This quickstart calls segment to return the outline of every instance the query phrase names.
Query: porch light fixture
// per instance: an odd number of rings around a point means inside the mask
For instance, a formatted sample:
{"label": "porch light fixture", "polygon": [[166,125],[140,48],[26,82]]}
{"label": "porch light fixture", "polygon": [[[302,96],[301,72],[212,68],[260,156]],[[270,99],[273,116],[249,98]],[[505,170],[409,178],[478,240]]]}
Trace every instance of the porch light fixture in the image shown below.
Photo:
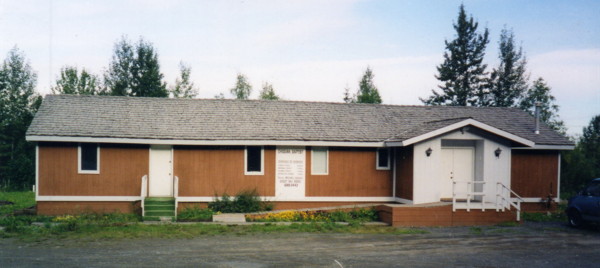
{"label": "porch light fixture", "polygon": [[495,156],[496,156],[498,159],[502,151],[499,147],[494,151]]}
{"label": "porch light fixture", "polygon": [[431,155],[432,151],[431,147],[430,149],[429,147],[425,152],[427,157],[429,157]]}

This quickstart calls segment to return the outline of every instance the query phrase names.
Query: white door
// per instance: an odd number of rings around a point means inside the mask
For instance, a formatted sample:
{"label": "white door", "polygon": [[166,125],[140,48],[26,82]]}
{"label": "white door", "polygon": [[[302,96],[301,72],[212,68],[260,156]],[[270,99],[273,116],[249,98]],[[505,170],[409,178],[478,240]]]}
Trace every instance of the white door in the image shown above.
{"label": "white door", "polygon": [[172,150],[171,146],[151,146],[150,151],[150,159],[149,182],[149,196],[159,197],[160,196],[166,197],[167,196],[173,196],[172,161]]}
{"label": "white door", "polygon": [[[459,147],[455,148],[442,148],[442,166],[441,189],[441,199],[452,199],[452,183],[453,179],[460,182],[473,181],[474,179],[474,149],[469,147]],[[467,192],[467,184],[463,183],[459,183],[456,187],[461,187],[456,191],[463,193]]]}

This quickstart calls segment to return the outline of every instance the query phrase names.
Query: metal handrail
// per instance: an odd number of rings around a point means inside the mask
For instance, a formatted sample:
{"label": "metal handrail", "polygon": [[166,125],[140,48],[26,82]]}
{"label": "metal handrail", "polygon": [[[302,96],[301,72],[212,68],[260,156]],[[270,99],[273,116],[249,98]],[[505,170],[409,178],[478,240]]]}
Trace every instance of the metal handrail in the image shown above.
{"label": "metal handrail", "polygon": [[140,194],[141,202],[142,216],[145,216],[144,212],[145,208],[144,209],[145,203],[145,199],[147,196],[147,185],[148,177],[147,175],[143,175],[141,179],[141,189]]}

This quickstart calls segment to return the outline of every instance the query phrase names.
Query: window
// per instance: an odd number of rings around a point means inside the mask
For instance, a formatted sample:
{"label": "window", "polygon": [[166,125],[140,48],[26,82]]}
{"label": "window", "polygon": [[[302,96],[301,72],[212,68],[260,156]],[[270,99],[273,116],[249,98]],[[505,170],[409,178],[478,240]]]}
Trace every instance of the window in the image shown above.
{"label": "window", "polygon": [[247,146],[245,152],[245,175],[263,175],[263,165],[264,167],[263,158],[263,148],[260,146]]}
{"label": "window", "polygon": [[390,150],[387,148],[378,148],[377,150],[376,169],[379,170],[389,170],[390,168]]}
{"label": "window", "polygon": [[100,160],[99,155],[100,153],[98,144],[83,143],[78,146],[78,169],[79,173],[90,174],[99,174],[99,164]]}
{"label": "window", "polygon": [[312,147],[311,168],[311,174],[314,175],[327,175],[328,173],[328,151],[327,147]]}

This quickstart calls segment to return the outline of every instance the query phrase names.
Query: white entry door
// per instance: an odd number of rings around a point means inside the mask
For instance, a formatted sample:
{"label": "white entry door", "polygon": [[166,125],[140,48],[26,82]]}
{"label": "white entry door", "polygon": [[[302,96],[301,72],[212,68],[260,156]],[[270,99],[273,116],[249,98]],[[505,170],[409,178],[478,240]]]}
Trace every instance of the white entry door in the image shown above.
{"label": "white entry door", "polygon": [[[474,180],[474,149],[470,147],[458,147],[454,148],[442,148],[442,169],[441,186],[441,198],[444,199],[452,198],[453,191],[452,190],[452,183],[453,179],[457,181],[465,182]],[[456,185],[461,188],[456,191],[464,193],[467,191],[467,184],[461,183]]]}
{"label": "white entry door", "polygon": [[172,155],[172,146],[151,146],[150,151],[150,159],[149,182],[149,196],[159,197],[173,196]]}

